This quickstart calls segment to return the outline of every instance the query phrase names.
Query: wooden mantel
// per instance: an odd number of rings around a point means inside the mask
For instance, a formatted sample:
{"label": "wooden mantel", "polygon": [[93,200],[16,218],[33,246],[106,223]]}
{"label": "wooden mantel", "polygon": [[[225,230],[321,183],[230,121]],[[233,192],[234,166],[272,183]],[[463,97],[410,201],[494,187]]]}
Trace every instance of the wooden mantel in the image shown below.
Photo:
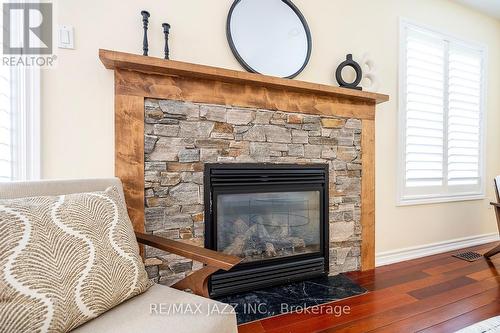
{"label": "wooden mantel", "polygon": [[115,71],[115,173],[123,182],[129,213],[136,231],[144,231],[144,98],[167,99],[253,108],[348,118],[362,119],[362,140],[361,221],[362,231],[361,254],[361,264],[362,270],[374,269],[375,261],[375,127],[374,121],[376,104],[388,101],[390,96],[385,95],[257,74],[144,56],[107,50],[99,50],[99,57],[105,67]]}

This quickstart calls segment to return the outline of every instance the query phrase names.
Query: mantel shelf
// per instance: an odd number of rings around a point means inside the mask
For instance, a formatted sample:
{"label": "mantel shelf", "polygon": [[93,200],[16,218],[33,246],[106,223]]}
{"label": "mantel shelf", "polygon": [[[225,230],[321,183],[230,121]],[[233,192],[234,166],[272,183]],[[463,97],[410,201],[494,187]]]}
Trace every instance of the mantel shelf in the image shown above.
{"label": "mantel shelf", "polygon": [[371,104],[376,104],[388,101],[390,97],[387,95],[331,86],[289,79],[280,78],[258,74],[214,67],[139,55],[102,49],[99,49],[99,57],[106,68],[114,70],[119,69],[159,75],[178,76],[212,80],[223,82],[244,84],[262,87],[278,89],[285,89],[289,91],[334,97],[348,100],[359,101]]}

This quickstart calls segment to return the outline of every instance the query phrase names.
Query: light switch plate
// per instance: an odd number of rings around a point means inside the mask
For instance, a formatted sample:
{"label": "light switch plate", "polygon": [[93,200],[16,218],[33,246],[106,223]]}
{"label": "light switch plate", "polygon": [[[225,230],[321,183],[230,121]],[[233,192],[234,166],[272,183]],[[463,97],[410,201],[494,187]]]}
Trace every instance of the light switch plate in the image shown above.
{"label": "light switch plate", "polygon": [[74,30],[73,26],[67,25],[58,25],[58,46],[59,48],[68,49],[74,49]]}

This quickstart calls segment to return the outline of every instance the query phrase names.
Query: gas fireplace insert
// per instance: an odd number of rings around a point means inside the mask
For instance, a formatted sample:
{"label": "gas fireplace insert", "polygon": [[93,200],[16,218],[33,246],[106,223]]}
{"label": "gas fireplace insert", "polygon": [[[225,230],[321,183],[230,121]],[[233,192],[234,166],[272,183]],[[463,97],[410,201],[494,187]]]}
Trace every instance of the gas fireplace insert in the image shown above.
{"label": "gas fireplace insert", "polygon": [[204,177],[205,227],[205,247],[243,258],[241,263],[228,272],[218,272],[212,276],[209,287],[212,296],[218,296],[262,288],[323,275],[328,273],[328,246],[329,242],[328,223],[328,164],[269,164],[265,163],[225,164],[206,164]]}

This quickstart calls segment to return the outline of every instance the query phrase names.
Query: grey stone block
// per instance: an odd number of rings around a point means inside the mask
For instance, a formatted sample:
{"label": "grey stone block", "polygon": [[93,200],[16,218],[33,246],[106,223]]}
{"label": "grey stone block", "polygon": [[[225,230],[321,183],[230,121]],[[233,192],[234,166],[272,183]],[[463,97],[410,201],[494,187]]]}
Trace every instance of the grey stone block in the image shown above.
{"label": "grey stone block", "polygon": [[217,161],[217,157],[219,156],[219,150],[214,148],[204,148],[200,149],[200,161],[205,162],[213,162]]}
{"label": "grey stone block", "polygon": [[306,123],[302,125],[302,129],[306,131],[312,131],[319,132],[319,135],[321,135],[321,125],[318,123]]}
{"label": "grey stone block", "polygon": [[303,118],[303,123],[306,124],[320,124],[321,118],[320,116],[309,115],[305,115]]}
{"label": "grey stone block", "polygon": [[181,179],[181,175],[179,173],[173,172],[163,172],[161,173],[161,177],[160,184],[163,186],[174,186],[180,183]]}
{"label": "grey stone block", "polygon": [[169,229],[178,228],[182,228],[191,227],[193,223],[192,219],[190,215],[186,214],[187,215],[181,215],[165,216],[164,223],[164,228]]}
{"label": "grey stone block", "polygon": [[347,241],[354,233],[354,222],[337,222],[333,223],[330,223],[329,227],[330,233],[330,241],[333,242],[340,242]]}
{"label": "grey stone block", "polygon": [[218,122],[226,122],[226,109],[224,106],[216,105],[201,105],[200,108],[200,118]]}
{"label": "grey stone block", "polygon": [[186,148],[194,148],[194,138],[162,137],[160,137],[156,143],[154,150],[148,155],[148,161],[177,161],[177,156],[180,150]]}
{"label": "grey stone block", "polygon": [[179,136],[186,138],[197,138],[201,139],[205,138],[209,138],[212,131],[214,127],[214,122],[201,121],[197,122],[181,121],[180,124],[180,129]]}
{"label": "grey stone block", "polygon": [[178,136],[180,129],[179,125],[171,125],[159,124],[155,124],[154,127],[154,134],[159,136],[163,136],[172,137]]}
{"label": "grey stone block", "polygon": [[264,125],[264,128],[267,142],[286,143],[290,143],[292,142],[291,137],[291,131],[288,129],[274,125]]}
{"label": "grey stone block", "polygon": [[361,120],[357,119],[349,119],[346,121],[345,128],[357,129],[361,129],[362,128],[362,124]]}
{"label": "grey stone block", "polygon": [[292,142],[295,143],[301,143],[303,144],[308,143],[309,139],[309,136],[307,132],[306,131],[298,130],[293,130],[291,131],[292,135]]}
{"label": "grey stone block", "polygon": [[170,189],[169,193],[172,198],[177,202],[182,205],[196,204],[200,202],[200,198],[199,185],[192,183],[182,183]]}
{"label": "grey stone block", "polygon": [[145,162],[145,171],[161,171],[166,170],[166,162]]}
{"label": "grey stone block", "polygon": [[178,154],[178,161],[187,163],[188,162],[196,162],[200,160],[200,149],[181,149]]}
{"label": "grey stone block", "polygon": [[307,158],[320,158],[323,148],[321,145],[310,145],[308,144],[304,146],[305,154],[303,155]]}
{"label": "grey stone block", "polygon": [[289,144],[288,147],[288,156],[300,157],[304,157],[304,153],[305,153],[304,149],[304,145],[300,144]]}
{"label": "grey stone block", "polygon": [[145,171],[145,181],[148,182],[158,182],[160,181],[160,177],[159,176],[160,172],[158,171]]}
{"label": "grey stone block", "polygon": [[149,154],[150,153],[154,150],[156,142],[158,141],[158,137],[149,135],[145,135],[145,140],[144,145],[145,143],[144,150],[145,154]]}
{"label": "grey stone block", "polygon": [[256,124],[269,124],[274,112],[270,111],[258,111],[257,110],[256,115],[254,122]]}
{"label": "grey stone block", "polygon": [[266,140],[266,127],[262,125],[256,125],[254,126],[243,133],[243,140],[257,142],[265,142]]}
{"label": "grey stone block", "polygon": [[162,229],[164,225],[165,215],[165,209],[160,207],[156,207],[154,208],[145,208],[145,228],[147,232],[153,231],[154,230]]}
{"label": "grey stone block", "polygon": [[184,118],[194,118],[194,119],[199,117],[199,105],[190,102],[186,102],[169,100],[160,100],[159,103],[160,109],[165,113],[171,115],[181,115],[186,117]]}
{"label": "grey stone block", "polygon": [[254,110],[244,109],[238,109],[234,108],[232,109],[228,109],[227,112],[227,123],[233,124],[236,125],[246,125],[252,122],[255,118],[255,112]]}
{"label": "grey stone block", "polygon": [[203,172],[183,172],[181,176],[182,177],[182,181],[185,182],[199,184],[203,184]]}

